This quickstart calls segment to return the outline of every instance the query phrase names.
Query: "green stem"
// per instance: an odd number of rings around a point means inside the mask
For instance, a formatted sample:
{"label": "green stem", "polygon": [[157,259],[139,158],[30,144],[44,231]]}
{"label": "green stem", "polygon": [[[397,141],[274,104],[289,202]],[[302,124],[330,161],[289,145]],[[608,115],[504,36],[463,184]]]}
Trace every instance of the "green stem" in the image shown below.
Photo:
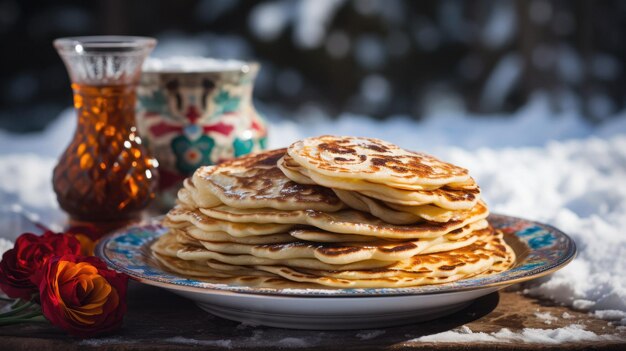
{"label": "green stem", "polygon": [[36,321],[39,319],[43,318],[42,310],[38,308],[35,310],[29,309],[23,310],[21,314],[10,316],[5,316],[0,319],[0,325],[12,324],[17,323],[14,321],[28,321],[32,320]]}
{"label": "green stem", "polygon": [[26,301],[22,299],[17,299],[11,304],[10,309],[13,309],[17,307],[26,303],[28,301]]}
{"label": "green stem", "polygon": [[[39,309],[38,311],[31,311],[28,313],[22,315],[18,315],[11,318],[8,319],[10,319],[14,318],[19,319],[30,318],[42,315],[42,313]],[[0,320],[2,320],[1,318]]]}
{"label": "green stem", "polygon": [[9,325],[21,323],[36,323],[47,322],[47,321],[44,316],[39,313],[32,315],[21,316],[18,318],[12,318],[0,319],[0,326],[4,326]]}
{"label": "green stem", "polygon": [[16,299],[5,297],[0,296],[0,301],[4,301],[11,302],[15,300]]}
{"label": "green stem", "polygon": [[23,300],[19,300],[12,304],[9,311],[0,314],[0,319],[18,314],[20,312],[23,310],[27,309],[32,306],[36,305],[35,304],[31,302],[23,302]]}

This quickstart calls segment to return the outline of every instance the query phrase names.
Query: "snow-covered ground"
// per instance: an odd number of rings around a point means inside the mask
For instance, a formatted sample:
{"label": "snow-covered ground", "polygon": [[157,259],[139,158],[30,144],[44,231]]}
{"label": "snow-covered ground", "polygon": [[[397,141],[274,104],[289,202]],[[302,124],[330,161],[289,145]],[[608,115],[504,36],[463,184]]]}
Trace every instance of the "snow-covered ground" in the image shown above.
{"label": "snow-covered ground", "polygon": [[560,328],[551,329],[525,328],[519,333],[513,332],[505,327],[499,331],[491,333],[479,332],[474,332],[466,326],[462,326],[459,330],[453,330],[425,336],[410,340],[408,342],[425,342],[444,343],[449,342],[453,343],[470,342],[497,343],[504,343],[519,342],[539,344],[548,344],[571,343],[586,341],[618,341],[620,337],[609,335],[599,335],[591,331],[586,330],[584,326],[576,324]]}
{"label": "snow-covered ground", "polygon": [[[270,147],[282,147],[302,137],[323,134],[341,134],[378,137],[394,142],[406,148],[430,152],[445,160],[467,167],[477,180],[492,211],[546,222],[561,229],[573,237],[579,248],[579,256],[565,269],[525,287],[527,294],[550,299],[581,310],[586,310],[598,317],[626,325],[626,182],[626,112],[598,126],[592,126],[581,117],[575,105],[557,114],[550,111],[547,99],[539,94],[524,108],[505,118],[470,116],[456,112],[436,112],[419,123],[402,116],[393,116],[385,121],[376,121],[365,116],[341,115],[334,121],[312,109],[303,112],[293,120],[281,119],[266,107],[266,114],[270,123]],[[73,111],[68,110],[42,134],[17,136],[0,131],[0,209],[5,215],[20,210],[34,213],[38,219],[49,224],[62,220],[50,184],[51,171],[56,158],[71,137],[74,121]],[[564,341],[595,338],[579,326],[574,325],[548,332],[532,330],[525,331],[528,335],[513,335],[507,330],[492,334],[476,333],[467,330],[455,333],[478,340],[505,339],[512,341],[537,338],[537,342],[561,335]],[[1,220],[0,235],[11,239],[15,236]],[[443,334],[440,339],[453,339],[458,336]],[[7,247],[0,241],[0,248]]]}

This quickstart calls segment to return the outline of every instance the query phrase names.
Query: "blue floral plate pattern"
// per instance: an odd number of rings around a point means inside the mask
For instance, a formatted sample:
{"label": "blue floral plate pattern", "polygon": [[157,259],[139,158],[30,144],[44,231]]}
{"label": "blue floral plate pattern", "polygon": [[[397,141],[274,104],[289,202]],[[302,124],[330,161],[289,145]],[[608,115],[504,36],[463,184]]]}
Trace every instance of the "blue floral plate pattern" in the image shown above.
{"label": "blue floral plate pattern", "polygon": [[576,256],[576,246],[572,239],[562,232],[552,226],[514,217],[493,214],[487,219],[495,228],[503,231],[507,242],[516,252],[516,263],[510,270],[484,277],[471,278],[445,284],[403,288],[332,289],[282,289],[256,288],[210,283],[178,276],[165,270],[151,257],[149,246],[157,238],[167,232],[166,228],[162,227],[155,218],[152,223],[126,228],[101,240],[96,249],[96,255],[103,259],[110,267],[127,274],[132,278],[143,283],[162,287],[175,291],[194,293],[223,294],[256,294],[289,297],[287,296],[314,297],[318,296],[337,297],[367,297],[413,295],[427,295],[457,292],[488,288],[500,288],[546,275],[564,267]]}

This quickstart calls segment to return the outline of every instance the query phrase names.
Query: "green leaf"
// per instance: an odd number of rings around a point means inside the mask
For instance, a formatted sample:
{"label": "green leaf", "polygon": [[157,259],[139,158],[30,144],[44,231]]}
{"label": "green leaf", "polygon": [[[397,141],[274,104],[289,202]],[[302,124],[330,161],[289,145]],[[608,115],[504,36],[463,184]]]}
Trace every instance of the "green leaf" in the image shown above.
{"label": "green leaf", "polygon": [[240,102],[240,98],[235,96],[231,96],[228,92],[224,90],[220,90],[220,91],[213,99],[216,105],[214,115],[219,115],[235,111],[238,109]]}

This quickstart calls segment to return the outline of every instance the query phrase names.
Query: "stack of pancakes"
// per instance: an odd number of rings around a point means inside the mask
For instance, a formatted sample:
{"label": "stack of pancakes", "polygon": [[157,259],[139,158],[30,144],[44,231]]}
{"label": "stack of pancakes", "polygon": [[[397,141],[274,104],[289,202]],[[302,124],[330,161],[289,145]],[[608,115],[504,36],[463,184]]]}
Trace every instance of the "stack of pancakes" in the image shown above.
{"label": "stack of pancakes", "polygon": [[407,151],[384,141],[366,138],[322,136],[298,141],[289,147],[241,157],[218,165],[199,168],[178,193],[178,205],[167,214],[163,224],[171,230],[152,245],[152,250],[159,262],[176,273],[214,282],[266,287],[325,287],[342,288],[405,287],[449,282],[473,276],[508,270],[515,260],[513,251],[487,221],[488,209],[480,199],[480,189],[466,170],[424,154]]}

